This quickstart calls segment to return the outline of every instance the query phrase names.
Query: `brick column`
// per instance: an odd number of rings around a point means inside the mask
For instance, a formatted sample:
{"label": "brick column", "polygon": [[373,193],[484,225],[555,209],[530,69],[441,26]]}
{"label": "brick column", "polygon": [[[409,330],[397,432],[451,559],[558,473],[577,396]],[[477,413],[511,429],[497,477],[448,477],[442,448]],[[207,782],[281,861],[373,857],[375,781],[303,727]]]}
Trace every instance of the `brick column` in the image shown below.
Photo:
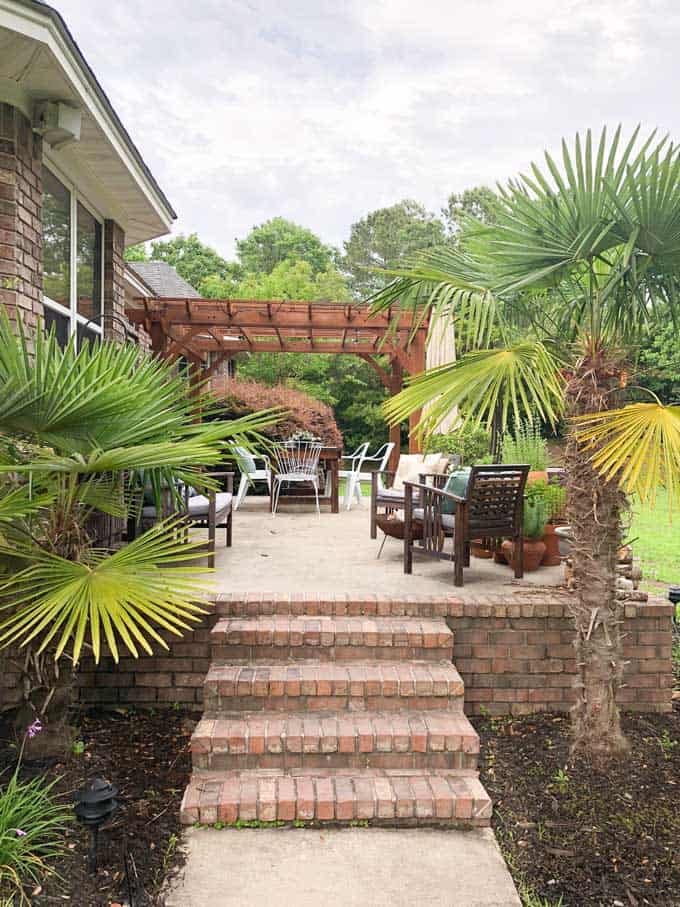
{"label": "brick column", "polygon": [[34,331],[38,320],[43,315],[42,292],[42,140],[31,131],[29,120],[16,107],[0,102],[0,300],[13,318],[19,310],[30,333]]}
{"label": "brick column", "polygon": [[121,341],[125,339],[126,332],[124,326],[127,321],[125,314],[124,253],[125,249],[125,235],[123,230],[114,220],[106,220],[104,226],[104,332],[106,338]]}

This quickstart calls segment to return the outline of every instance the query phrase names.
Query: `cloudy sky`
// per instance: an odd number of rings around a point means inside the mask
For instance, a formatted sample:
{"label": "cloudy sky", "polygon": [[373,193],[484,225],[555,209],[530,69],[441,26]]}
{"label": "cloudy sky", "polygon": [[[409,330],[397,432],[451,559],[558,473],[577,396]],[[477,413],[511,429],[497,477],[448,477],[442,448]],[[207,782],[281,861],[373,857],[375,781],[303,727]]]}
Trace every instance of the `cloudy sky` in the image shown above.
{"label": "cloudy sky", "polygon": [[680,45],[680,4],[675,0],[324,0],[98,0],[53,0],[178,214],[175,232],[195,232],[225,255],[232,255],[234,240],[271,216],[281,215],[313,228],[325,241],[340,246],[353,222],[371,210],[411,196],[437,212],[450,192],[508,178],[565,135],[604,124],[657,126],[680,140],[680,111],[677,100]]}

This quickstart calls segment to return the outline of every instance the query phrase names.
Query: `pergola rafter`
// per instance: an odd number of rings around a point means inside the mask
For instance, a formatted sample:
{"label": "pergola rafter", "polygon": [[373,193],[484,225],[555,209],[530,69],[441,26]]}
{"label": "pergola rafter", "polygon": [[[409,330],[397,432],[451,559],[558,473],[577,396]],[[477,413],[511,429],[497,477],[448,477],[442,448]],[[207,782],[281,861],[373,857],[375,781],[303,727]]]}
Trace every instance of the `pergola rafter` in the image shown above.
{"label": "pergola rafter", "polygon": [[[165,358],[185,357],[208,377],[213,375],[221,362],[240,352],[296,352],[357,355],[369,363],[392,395],[402,390],[404,372],[414,374],[424,370],[428,323],[415,324],[409,314],[400,313],[392,318],[392,311],[373,316],[368,305],[332,302],[268,301],[245,299],[158,299],[138,298],[126,311],[132,323],[143,325],[151,336],[153,351]],[[390,438],[399,449],[399,426],[390,429]],[[379,355],[387,357],[390,367],[386,370],[378,359]],[[409,448],[413,451],[418,449],[417,439],[412,435]],[[419,413],[411,415],[411,427],[419,419]]]}

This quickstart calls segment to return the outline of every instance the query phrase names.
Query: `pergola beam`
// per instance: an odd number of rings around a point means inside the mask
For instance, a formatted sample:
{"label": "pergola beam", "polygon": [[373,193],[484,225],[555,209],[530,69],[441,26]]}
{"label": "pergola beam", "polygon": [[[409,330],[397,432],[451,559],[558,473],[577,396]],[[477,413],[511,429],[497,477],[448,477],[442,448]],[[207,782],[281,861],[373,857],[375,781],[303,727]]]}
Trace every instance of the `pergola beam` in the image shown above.
{"label": "pergola beam", "polygon": [[[346,306],[324,303],[313,304],[296,302],[271,303],[255,300],[146,300],[146,308],[128,307],[128,316],[133,323],[142,323],[145,317],[153,321],[162,318],[171,323],[189,323],[206,327],[217,324],[226,328],[245,328],[272,327],[275,323],[278,327],[297,328],[307,331],[311,327],[317,330],[327,328],[341,331],[348,329],[369,332],[373,337],[378,330],[382,335],[390,326],[390,319],[384,315],[371,315],[368,307],[356,305],[349,312]],[[411,316],[404,313],[391,328],[399,332],[410,332],[413,326]]]}
{"label": "pergola beam", "polygon": [[[283,352],[358,355],[373,368],[393,396],[402,390],[404,373],[417,374],[425,369],[427,323],[415,324],[409,313],[393,313],[391,308],[385,313],[373,316],[369,306],[362,304],[296,301],[178,299],[140,299],[127,309],[128,318],[135,324],[142,324],[151,334],[153,351],[164,357],[185,356],[193,365],[196,376],[209,353],[217,354],[212,364],[202,375],[210,378],[224,360],[239,352]],[[409,450],[416,453],[420,446],[413,429],[421,417],[419,411],[409,418],[410,435]],[[400,426],[391,426],[389,439],[396,443],[391,466],[395,468],[400,444]],[[377,354],[386,355],[390,364],[387,372],[376,359]]]}

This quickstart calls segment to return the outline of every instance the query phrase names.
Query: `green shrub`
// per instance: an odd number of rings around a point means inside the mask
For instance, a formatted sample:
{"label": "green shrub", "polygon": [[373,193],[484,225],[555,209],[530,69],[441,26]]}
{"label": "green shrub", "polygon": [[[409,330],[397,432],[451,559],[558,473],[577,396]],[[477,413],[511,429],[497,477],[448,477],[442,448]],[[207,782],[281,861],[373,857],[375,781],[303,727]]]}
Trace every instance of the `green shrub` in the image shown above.
{"label": "green shrub", "polygon": [[426,442],[426,453],[458,454],[461,459],[461,465],[471,465],[481,462],[491,462],[490,449],[490,435],[485,429],[472,425],[465,425],[458,430],[446,434],[432,435]]}
{"label": "green shrub", "polygon": [[42,777],[26,781],[19,780],[17,769],[4,788],[0,789],[0,896],[8,898],[10,903],[14,903],[13,896],[17,898],[16,904],[28,902],[24,887],[37,885],[44,874],[50,871],[50,863],[65,853],[64,835],[65,827],[72,819],[71,814],[54,794],[53,789],[59,778],[48,781]]}
{"label": "green shrub", "polygon": [[508,432],[504,436],[502,442],[502,463],[507,464],[529,464],[531,469],[535,471],[543,471],[547,469],[548,463],[548,452],[546,440],[542,437],[540,429],[537,425],[525,422],[516,424],[514,435]]}

